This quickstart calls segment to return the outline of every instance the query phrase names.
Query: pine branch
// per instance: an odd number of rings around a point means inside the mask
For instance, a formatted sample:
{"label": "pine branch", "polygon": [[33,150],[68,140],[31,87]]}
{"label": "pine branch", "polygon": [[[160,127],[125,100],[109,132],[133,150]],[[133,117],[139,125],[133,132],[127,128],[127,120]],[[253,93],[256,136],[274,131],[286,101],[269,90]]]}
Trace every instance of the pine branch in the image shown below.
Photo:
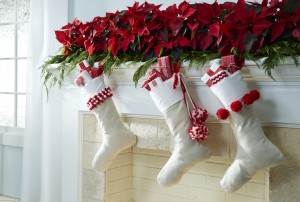
{"label": "pine branch", "polygon": [[137,84],[140,78],[144,76],[145,75],[147,71],[150,67],[157,59],[156,57],[153,58],[147,61],[138,68],[135,72],[133,76],[133,81],[135,82],[135,86],[137,86]]}

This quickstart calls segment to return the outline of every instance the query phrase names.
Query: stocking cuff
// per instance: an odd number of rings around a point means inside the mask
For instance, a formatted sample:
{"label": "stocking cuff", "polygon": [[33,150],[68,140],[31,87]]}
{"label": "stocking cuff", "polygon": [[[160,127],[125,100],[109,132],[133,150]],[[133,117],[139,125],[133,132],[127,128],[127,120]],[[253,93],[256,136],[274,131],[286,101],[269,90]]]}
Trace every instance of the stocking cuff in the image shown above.
{"label": "stocking cuff", "polygon": [[172,106],[178,102],[183,99],[183,94],[181,88],[179,88],[173,89],[173,78],[170,78],[162,83],[152,90],[151,89],[150,94],[152,98],[158,109],[162,112],[166,111],[168,108]]}

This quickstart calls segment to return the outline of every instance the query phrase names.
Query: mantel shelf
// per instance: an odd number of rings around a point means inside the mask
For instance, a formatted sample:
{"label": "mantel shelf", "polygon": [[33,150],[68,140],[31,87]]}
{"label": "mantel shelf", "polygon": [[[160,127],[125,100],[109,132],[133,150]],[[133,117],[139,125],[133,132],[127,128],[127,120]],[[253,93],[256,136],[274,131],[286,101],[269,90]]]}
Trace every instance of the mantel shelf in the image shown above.
{"label": "mantel shelf", "polygon": [[[256,64],[247,60],[245,66],[242,70],[242,74],[250,89],[256,89],[260,91],[261,95],[261,99],[255,105],[256,110],[259,117],[263,124],[290,127],[300,127],[300,109],[299,105],[300,95],[300,68],[297,68],[289,59],[285,64],[281,64],[272,71],[272,75],[275,80],[267,76],[263,70],[258,68]],[[105,78],[106,84],[112,88],[114,94],[113,98],[119,112],[125,116],[160,117],[161,114],[154,104],[148,92],[140,87],[144,79],[142,78],[136,88],[132,79],[136,69],[134,66],[128,67],[125,65],[114,69],[110,76]],[[185,72],[186,67],[181,69],[186,74],[187,87],[191,94],[195,99],[198,105],[208,110],[209,114],[209,121],[217,121],[215,113],[221,106],[217,99],[203,83],[201,80],[202,73],[209,67],[209,63],[200,69],[193,68]],[[73,82],[79,72],[73,71],[65,80],[62,90],[69,93],[78,90]],[[88,110],[82,107],[78,110]],[[52,67],[55,72],[55,65]],[[73,96],[78,96],[73,93]],[[184,66],[188,66],[186,63]]]}

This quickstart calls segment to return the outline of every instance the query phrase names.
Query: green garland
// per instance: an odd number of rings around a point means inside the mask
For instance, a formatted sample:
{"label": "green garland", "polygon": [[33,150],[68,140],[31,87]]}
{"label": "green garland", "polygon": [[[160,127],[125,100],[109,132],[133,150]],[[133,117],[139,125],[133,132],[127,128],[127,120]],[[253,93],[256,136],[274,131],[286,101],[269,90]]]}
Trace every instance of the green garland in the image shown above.
{"label": "green garland", "polygon": [[[134,53],[120,55],[115,57],[108,53],[99,52],[90,56],[82,49],[72,48],[68,56],[58,55],[51,57],[47,60],[44,63],[41,67],[41,77],[48,96],[49,89],[58,84],[60,88],[66,76],[67,76],[75,69],[77,64],[83,60],[87,60],[90,65],[101,60],[105,74],[110,75],[114,68],[118,67],[121,64],[130,61],[130,64],[137,64],[137,69],[133,77],[136,86],[140,78],[144,76],[152,64],[156,62],[157,57],[152,57],[145,62],[143,59],[143,55],[138,52]],[[234,54],[257,63],[258,67],[264,70],[266,74],[272,78],[272,71],[278,64],[280,62],[284,63],[287,56],[290,56],[293,60],[295,65],[299,66],[300,45],[300,41],[295,39],[291,39],[289,40],[276,42],[270,45],[263,47],[254,54],[248,53],[240,54],[234,51],[233,52]],[[206,51],[191,51],[187,52],[183,52],[178,55],[175,54],[171,54],[172,61],[178,60],[180,63],[189,62],[189,69],[194,67],[201,68],[209,61],[221,57],[218,53]],[[59,75],[58,77],[53,74],[49,68],[50,64],[59,64],[57,68]],[[262,64],[258,64],[259,59],[266,57]]]}

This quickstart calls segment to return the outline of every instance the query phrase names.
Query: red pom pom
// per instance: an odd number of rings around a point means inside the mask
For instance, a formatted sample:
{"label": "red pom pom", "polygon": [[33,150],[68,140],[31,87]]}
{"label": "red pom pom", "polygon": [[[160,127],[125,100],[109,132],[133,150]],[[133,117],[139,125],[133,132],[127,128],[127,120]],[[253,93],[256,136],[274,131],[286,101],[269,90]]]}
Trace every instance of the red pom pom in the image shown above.
{"label": "red pom pom", "polygon": [[242,105],[241,101],[237,100],[239,101],[236,101],[232,102],[230,106],[231,110],[235,112],[238,112],[242,109]]}
{"label": "red pom pom", "polygon": [[229,115],[229,111],[226,109],[222,108],[218,110],[216,114],[218,118],[222,120],[226,120],[227,119]]}
{"label": "red pom pom", "polygon": [[203,109],[199,107],[195,108],[192,112],[192,115],[193,123],[198,124],[204,123],[207,120],[208,116],[207,110]]}
{"label": "red pom pom", "polygon": [[245,94],[242,99],[244,104],[247,105],[253,104],[254,100],[253,96],[249,93],[250,94]]}
{"label": "red pom pom", "polygon": [[260,98],[260,94],[259,91],[255,90],[251,90],[250,93],[251,96],[253,97],[254,101],[258,100]]}
{"label": "red pom pom", "polygon": [[197,141],[200,142],[204,140],[208,137],[208,130],[204,124],[198,124],[200,125],[196,125],[192,126],[190,130],[189,129],[189,133],[192,139]]}

